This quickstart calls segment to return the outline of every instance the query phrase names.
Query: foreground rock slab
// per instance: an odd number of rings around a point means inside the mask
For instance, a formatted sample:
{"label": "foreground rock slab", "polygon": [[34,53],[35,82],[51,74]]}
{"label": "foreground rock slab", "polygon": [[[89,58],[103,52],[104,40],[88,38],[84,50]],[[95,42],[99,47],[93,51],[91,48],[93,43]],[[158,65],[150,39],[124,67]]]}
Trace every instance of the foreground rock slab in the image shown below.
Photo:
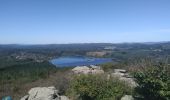
{"label": "foreground rock slab", "polygon": [[21,100],[70,100],[65,96],[59,96],[58,91],[55,87],[37,87],[30,89],[31,90],[27,93],[29,94],[20,99]]}
{"label": "foreground rock slab", "polygon": [[134,100],[134,98],[130,95],[126,95],[122,97],[121,100]]}

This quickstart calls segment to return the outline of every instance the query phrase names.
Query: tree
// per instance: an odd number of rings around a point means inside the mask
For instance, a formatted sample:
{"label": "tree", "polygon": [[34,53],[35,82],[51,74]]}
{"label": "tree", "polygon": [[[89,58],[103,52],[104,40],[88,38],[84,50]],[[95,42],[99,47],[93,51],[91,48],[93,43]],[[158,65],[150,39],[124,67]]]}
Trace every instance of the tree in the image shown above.
{"label": "tree", "polygon": [[135,90],[137,94],[141,97],[146,100],[170,100],[170,76],[169,72],[168,67],[166,67],[162,64],[158,64],[160,65],[150,67],[146,68],[143,70],[135,73],[134,76],[136,78],[137,82],[139,85],[140,86],[137,86]]}

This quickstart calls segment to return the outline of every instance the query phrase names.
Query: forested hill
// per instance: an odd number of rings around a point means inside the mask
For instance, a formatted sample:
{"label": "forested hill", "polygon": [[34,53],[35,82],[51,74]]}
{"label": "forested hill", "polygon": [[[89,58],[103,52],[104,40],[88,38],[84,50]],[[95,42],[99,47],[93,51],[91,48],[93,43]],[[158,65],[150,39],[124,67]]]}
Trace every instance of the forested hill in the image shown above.
{"label": "forested hill", "polygon": [[28,60],[32,60],[38,62],[48,61],[48,60],[56,57],[65,56],[76,56],[74,55],[82,56],[86,56],[105,57],[109,57],[114,59],[118,61],[127,60],[130,58],[133,59],[137,57],[137,58],[146,57],[151,57],[156,59],[169,58],[170,52],[170,42],[157,42],[155,43],[122,43],[118,44],[104,43],[95,43],[75,44],[59,44],[39,45],[19,45],[15,44],[7,45],[0,45],[0,65],[1,67],[5,66],[1,63],[5,62],[6,63],[14,61]]}

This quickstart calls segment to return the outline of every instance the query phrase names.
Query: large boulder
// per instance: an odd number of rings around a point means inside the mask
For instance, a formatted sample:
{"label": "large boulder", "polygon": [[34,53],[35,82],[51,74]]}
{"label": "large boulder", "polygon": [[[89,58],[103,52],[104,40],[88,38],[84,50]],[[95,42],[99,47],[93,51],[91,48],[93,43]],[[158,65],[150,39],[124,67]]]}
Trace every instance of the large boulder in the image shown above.
{"label": "large boulder", "polygon": [[126,73],[127,71],[123,69],[115,69],[114,72],[117,73]]}
{"label": "large boulder", "polygon": [[60,100],[70,100],[65,96],[60,96]]}
{"label": "large boulder", "polygon": [[91,69],[91,74],[103,74],[105,72],[103,70],[99,70],[93,69],[92,71]]}
{"label": "large boulder", "polygon": [[126,70],[122,69],[116,69],[113,71],[115,72],[110,75],[113,77],[115,77],[122,81],[125,81],[123,82],[127,83],[128,86],[132,87],[136,87],[137,85],[137,84],[132,76],[129,75]]}
{"label": "large boulder", "polygon": [[76,74],[86,74],[90,73],[90,68],[86,66],[78,66],[72,69],[72,71]]}
{"label": "large boulder", "polygon": [[92,69],[96,69],[101,70],[101,67],[100,66],[90,65],[91,70]]}
{"label": "large boulder", "polygon": [[28,100],[29,96],[30,95],[27,95],[23,97],[19,100]]}
{"label": "large boulder", "polygon": [[78,74],[102,74],[105,72],[98,66],[91,65],[90,67],[84,66],[78,66],[72,69],[73,73]]}
{"label": "large boulder", "polygon": [[134,100],[134,98],[130,95],[126,95],[122,97],[121,100]]}
{"label": "large boulder", "polygon": [[112,73],[112,76],[120,78],[125,76],[126,72],[126,70],[122,69],[114,69],[114,73]]}
{"label": "large boulder", "polygon": [[32,88],[28,93],[28,95],[27,95],[20,99],[23,100],[69,100],[67,97],[63,96],[59,96],[58,91],[55,87],[34,87],[36,88]]}
{"label": "large boulder", "polygon": [[120,80],[125,82],[126,84],[127,82],[127,85],[133,88],[137,86],[137,84],[134,80],[133,78],[123,77],[122,77],[118,79],[120,79]]}

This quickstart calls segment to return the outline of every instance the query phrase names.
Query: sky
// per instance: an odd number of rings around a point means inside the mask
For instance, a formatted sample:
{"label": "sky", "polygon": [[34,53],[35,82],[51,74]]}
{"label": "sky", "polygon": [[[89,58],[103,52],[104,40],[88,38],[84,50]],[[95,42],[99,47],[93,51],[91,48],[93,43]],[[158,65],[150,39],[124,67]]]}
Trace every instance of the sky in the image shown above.
{"label": "sky", "polygon": [[51,44],[74,43],[111,43],[134,42],[149,42],[170,41],[170,0],[0,0],[0,44]]}

